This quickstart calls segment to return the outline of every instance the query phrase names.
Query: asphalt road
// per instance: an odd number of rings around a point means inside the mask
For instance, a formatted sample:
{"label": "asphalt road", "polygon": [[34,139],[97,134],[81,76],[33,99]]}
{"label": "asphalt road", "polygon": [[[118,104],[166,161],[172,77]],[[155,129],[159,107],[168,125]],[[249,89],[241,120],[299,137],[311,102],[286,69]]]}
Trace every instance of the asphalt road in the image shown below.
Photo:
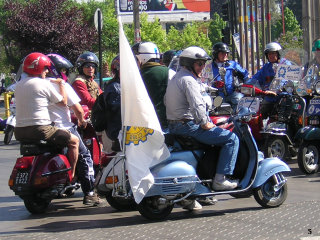
{"label": "asphalt road", "polygon": [[19,145],[15,140],[9,145],[3,145],[3,134],[0,135],[0,239],[112,239],[162,239],[247,239],[282,239],[302,239],[307,240],[320,239],[320,173],[306,176],[301,173],[294,160],[288,163],[293,171],[286,175],[288,179],[288,197],[285,203],[278,208],[270,209],[264,209],[257,204],[253,197],[245,199],[236,199],[228,195],[218,197],[218,203],[213,206],[205,206],[202,211],[190,212],[176,207],[167,220],[160,222],[151,222],[142,218],[137,211],[125,212],[118,212],[112,209],[106,202],[98,207],[87,207],[82,204],[82,193],[78,190],[72,198],[54,200],[47,213],[39,215],[31,215],[25,208],[22,200],[11,191],[8,186],[9,176],[16,159],[19,155]]}

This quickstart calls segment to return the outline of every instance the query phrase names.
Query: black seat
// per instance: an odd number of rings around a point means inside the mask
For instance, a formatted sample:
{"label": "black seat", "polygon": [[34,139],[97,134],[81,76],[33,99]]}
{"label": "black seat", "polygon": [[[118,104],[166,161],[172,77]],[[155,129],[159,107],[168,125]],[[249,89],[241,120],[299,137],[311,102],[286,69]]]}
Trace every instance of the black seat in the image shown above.
{"label": "black seat", "polygon": [[38,141],[26,141],[20,142],[20,154],[24,156],[30,156],[39,155],[47,152],[51,152],[55,153],[57,152],[61,152],[61,149],[58,149],[57,146],[51,144],[45,141],[40,140]]}

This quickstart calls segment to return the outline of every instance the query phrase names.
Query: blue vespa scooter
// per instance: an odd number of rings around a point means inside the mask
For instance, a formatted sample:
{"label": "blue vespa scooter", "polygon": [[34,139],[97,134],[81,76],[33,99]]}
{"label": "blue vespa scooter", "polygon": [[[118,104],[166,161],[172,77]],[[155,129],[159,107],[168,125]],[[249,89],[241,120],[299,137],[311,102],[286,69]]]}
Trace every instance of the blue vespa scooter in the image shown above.
{"label": "blue vespa scooter", "polygon": [[[234,196],[250,193],[253,193],[255,200],[262,206],[267,208],[280,206],[286,200],[287,194],[287,184],[282,172],[287,172],[291,170],[285,163],[276,157],[264,159],[263,153],[259,151],[247,123],[251,118],[254,113],[247,108],[242,108],[237,115],[229,119],[234,122],[234,131],[240,139],[240,146],[236,165],[233,177],[241,180],[238,188],[230,191],[214,191],[211,186],[215,171],[215,167],[220,148],[204,145],[191,138],[182,138],[178,136],[170,136],[175,139],[166,143],[171,152],[170,157],[150,169],[154,177],[154,184],[137,207],[141,215],[148,219],[155,220],[160,220],[166,218],[171,212],[175,204],[179,204],[182,201],[205,199],[212,196],[226,194],[230,194]],[[132,193],[126,173],[125,160],[124,155],[113,159],[104,170],[97,187],[100,194],[104,194],[111,206],[119,210],[133,209],[135,207],[132,203],[133,197]]]}

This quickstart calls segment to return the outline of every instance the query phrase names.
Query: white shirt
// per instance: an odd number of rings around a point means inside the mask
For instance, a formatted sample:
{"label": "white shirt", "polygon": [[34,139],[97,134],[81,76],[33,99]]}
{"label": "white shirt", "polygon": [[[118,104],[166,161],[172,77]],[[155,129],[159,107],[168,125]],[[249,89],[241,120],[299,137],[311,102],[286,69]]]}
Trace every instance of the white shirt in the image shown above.
{"label": "white shirt", "polygon": [[50,118],[48,107],[51,104],[57,103],[62,101],[63,97],[49,82],[41,78],[37,77],[26,77],[21,80],[17,83],[15,91],[16,111],[16,127],[22,127],[38,125],[47,125],[51,124],[52,120]]}
{"label": "white shirt", "polygon": [[[52,121],[54,122],[56,127],[60,128],[67,129],[73,126],[74,125],[71,121],[71,119],[69,107],[74,105],[75,104],[80,102],[81,100],[71,86],[67,83],[65,83],[65,89],[67,97],[67,106],[63,106],[55,104],[53,104],[48,107],[51,120]],[[50,79],[55,79],[53,78],[48,78],[48,80],[55,89],[59,91],[59,85],[50,81]]]}

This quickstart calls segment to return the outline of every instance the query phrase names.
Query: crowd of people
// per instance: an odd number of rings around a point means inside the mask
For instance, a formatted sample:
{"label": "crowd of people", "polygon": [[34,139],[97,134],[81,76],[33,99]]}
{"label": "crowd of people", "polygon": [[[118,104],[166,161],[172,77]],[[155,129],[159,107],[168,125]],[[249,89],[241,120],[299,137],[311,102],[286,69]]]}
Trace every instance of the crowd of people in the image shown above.
{"label": "crowd of people", "polygon": [[[268,61],[251,79],[247,70],[238,63],[229,59],[230,48],[226,44],[221,42],[214,44],[210,55],[202,48],[195,46],[189,47],[181,51],[171,50],[161,54],[156,44],[149,42],[141,42],[132,46],[132,51],[136,58],[139,69],[147,91],[154,107],[163,131],[178,135],[190,136],[204,144],[221,146],[216,173],[212,181],[212,187],[215,191],[230,190],[237,188],[240,180],[231,178],[235,167],[239,146],[239,140],[236,134],[224,129],[220,128],[213,124],[208,115],[208,105],[203,97],[202,90],[203,84],[217,88],[220,96],[235,109],[242,96],[239,90],[241,83],[260,85],[262,90],[267,90],[275,74],[273,67],[273,63],[291,63],[281,58],[281,45],[273,41],[266,45],[264,52]],[[102,93],[110,114],[104,133],[105,137],[104,145],[111,145],[113,150],[120,150],[118,136],[122,127],[121,120],[121,93],[120,58],[118,54],[111,62],[112,79],[105,84],[103,91],[95,81],[99,60],[93,52],[85,52],[78,57],[75,64],[79,74],[74,79],[68,79],[68,74],[73,65],[65,58],[57,54],[44,54],[35,52],[26,56],[23,62],[24,77],[19,81],[16,87],[16,116],[17,122],[15,130],[15,138],[21,142],[42,140],[68,148],[67,155],[72,168],[72,177],[78,169],[78,176],[84,195],[83,204],[90,205],[99,204],[100,200],[94,190],[94,174],[92,158],[89,151],[83,143],[75,125],[71,122],[70,113],[70,108],[78,119],[78,126],[85,128],[87,123],[81,105],[86,105],[91,110],[97,98]],[[263,114],[266,115],[275,100],[275,96],[265,97]],[[168,67],[171,60],[178,58],[178,67],[173,70]],[[193,202],[194,209],[201,207],[198,202]],[[317,45],[320,50],[320,39]]]}

